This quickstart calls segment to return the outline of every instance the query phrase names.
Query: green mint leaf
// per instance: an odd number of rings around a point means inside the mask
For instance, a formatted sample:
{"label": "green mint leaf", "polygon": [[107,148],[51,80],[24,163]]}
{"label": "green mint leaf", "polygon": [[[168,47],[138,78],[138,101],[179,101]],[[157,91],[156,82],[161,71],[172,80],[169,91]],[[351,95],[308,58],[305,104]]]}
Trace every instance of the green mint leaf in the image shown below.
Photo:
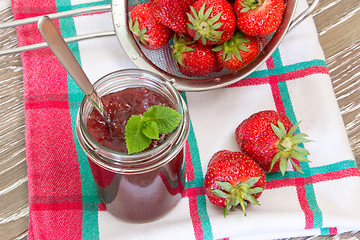
{"label": "green mint leaf", "polygon": [[142,116],[138,115],[134,115],[129,118],[129,119],[125,127],[125,129],[126,145],[128,150],[128,154],[130,154],[143,151],[145,149],[151,144],[151,139],[144,135],[143,131],[142,130],[144,126],[144,123],[142,119]]}
{"label": "green mint leaf", "polygon": [[167,134],[175,130],[179,124],[182,118],[182,114],[173,109],[169,107],[161,106],[152,106],[142,115],[134,115],[130,117],[125,127],[125,133],[126,143],[127,149],[129,154],[140,152],[148,148],[152,141],[152,139],[158,139],[160,134]]}
{"label": "green mint leaf", "polygon": [[145,122],[144,127],[142,129],[143,134],[147,137],[151,139],[158,139],[159,137],[159,128],[157,123],[153,121],[148,121],[150,122]]}
{"label": "green mint leaf", "polygon": [[170,133],[170,132],[174,131],[179,124],[182,118],[182,114],[181,114],[175,110],[169,107],[161,106],[156,105],[149,108],[144,114],[144,116],[150,119],[158,124],[159,128],[159,133],[164,134]]}

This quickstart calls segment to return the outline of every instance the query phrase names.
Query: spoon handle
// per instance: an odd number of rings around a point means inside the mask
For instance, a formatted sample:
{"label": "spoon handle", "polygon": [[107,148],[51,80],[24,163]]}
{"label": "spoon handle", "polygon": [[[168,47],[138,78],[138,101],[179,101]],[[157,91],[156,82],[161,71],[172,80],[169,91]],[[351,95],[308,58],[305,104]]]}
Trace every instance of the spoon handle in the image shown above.
{"label": "spoon handle", "polygon": [[106,121],[110,121],[109,118],[108,113],[106,112],[101,100],[95,91],[91,83],[75,57],[71,51],[58,30],[53,22],[48,16],[44,16],[38,20],[38,28],[40,32],[52,51],[59,60],[64,67],[80,88],[94,105]]}
{"label": "spoon handle", "polygon": [[88,78],[82,69],[79,63],[71,51],[53,22],[49,17],[46,16],[39,19],[38,24],[38,28],[43,37],[48,44],[50,48],[68,72],[72,78],[76,81],[78,85],[85,94],[90,95],[94,91],[93,87]]}

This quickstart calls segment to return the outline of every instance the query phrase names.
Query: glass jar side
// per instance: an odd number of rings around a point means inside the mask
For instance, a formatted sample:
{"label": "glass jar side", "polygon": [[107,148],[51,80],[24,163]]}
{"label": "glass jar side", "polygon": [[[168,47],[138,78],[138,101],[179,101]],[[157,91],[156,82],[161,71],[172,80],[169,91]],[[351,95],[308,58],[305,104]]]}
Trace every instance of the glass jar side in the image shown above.
{"label": "glass jar side", "polygon": [[93,108],[88,100],[84,97],[77,117],[76,129],[80,145],[88,157],[91,170],[97,186],[98,193],[107,210],[115,216],[130,222],[147,222],[155,220],[163,216],[176,206],[180,200],[184,189],[183,180],[185,157],[185,144],[189,131],[189,116],[186,104],[180,95],[171,84],[145,71],[135,70],[131,71],[127,70],[113,73],[102,78],[94,85],[100,96],[116,91],[120,91],[125,88],[142,86],[158,92],[168,97],[175,109],[183,114],[183,119],[178,127],[162,144],[155,148],[144,152],[129,155],[113,151],[103,147],[92,138],[86,128],[86,120]]}

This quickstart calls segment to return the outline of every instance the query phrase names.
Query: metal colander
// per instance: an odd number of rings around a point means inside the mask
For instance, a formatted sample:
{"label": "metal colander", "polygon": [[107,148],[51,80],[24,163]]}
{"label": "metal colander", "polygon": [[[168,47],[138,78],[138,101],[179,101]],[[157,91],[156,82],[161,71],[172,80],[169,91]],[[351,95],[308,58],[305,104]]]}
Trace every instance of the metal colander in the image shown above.
{"label": "metal colander", "polygon": [[[136,66],[142,69],[157,73],[172,83],[180,91],[201,91],[210,90],[227,86],[233,83],[240,81],[254,71],[268,59],[276,49],[281,42],[285,35],[305,19],[310,16],[319,4],[320,0],[314,0],[308,8],[295,18],[294,15],[297,0],[284,0],[286,6],[282,23],[275,33],[269,36],[265,37],[259,39],[261,44],[261,53],[255,60],[241,69],[235,72],[231,72],[225,69],[220,72],[207,75],[203,77],[188,77],[179,72],[173,59],[170,44],[160,50],[150,50],[146,49],[139,44],[129,29],[128,24],[128,18],[129,14],[134,7],[139,4],[151,1],[149,0],[112,0],[111,4],[77,9],[68,11],[50,14],[46,15],[53,19],[72,16],[87,13],[107,11],[111,10],[113,19],[114,31],[103,32],[88,34],[72,37],[65,39],[66,42],[72,42],[90,38],[111,36],[115,34],[126,53]],[[40,43],[32,45],[24,46],[11,49],[0,50],[0,55],[15,53],[46,47],[46,43]],[[0,28],[12,27],[37,22],[42,16],[1,23]]]}
{"label": "metal colander", "polygon": [[[220,72],[207,75],[203,77],[188,77],[179,72],[174,61],[171,56],[172,51],[169,45],[160,50],[148,50],[141,46],[130,32],[127,22],[130,11],[137,5],[149,1],[141,0],[113,0],[112,3],[113,18],[116,34],[125,51],[133,62],[140,68],[155,72],[172,82],[178,90],[185,91],[201,91],[214,89],[224,87],[241,80],[250,74],[254,71],[269,58],[276,49],[286,34],[312,13],[318,4],[320,0],[315,0],[310,6],[295,19],[293,20],[297,0],[285,0],[286,9],[283,16],[283,20],[277,31],[269,36],[265,37],[259,38],[261,45],[261,53],[255,60],[241,69],[235,72],[231,72],[225,69]],[[124,6],[126,13],[121,13]],[[124,34],[125,31],[129,34]]]}

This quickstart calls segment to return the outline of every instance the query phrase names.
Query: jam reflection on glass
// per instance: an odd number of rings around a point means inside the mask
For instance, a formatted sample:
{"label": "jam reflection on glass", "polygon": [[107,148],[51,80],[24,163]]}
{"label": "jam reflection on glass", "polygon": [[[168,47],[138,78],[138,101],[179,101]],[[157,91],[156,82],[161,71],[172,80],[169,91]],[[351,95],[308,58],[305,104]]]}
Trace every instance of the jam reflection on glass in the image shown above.
{"label": "jam reflection on glass", "polygon": [[[89,161],[92,173],[97,184],[98,192],[110,213],[125,220],[133,222],[145,222],[154,220],[161,217],[173,208],[177,203],[181,197],[184,188],[182,183],[180,174],[184,167],[184,148],[170,162],[155,170],[146,173],[126,175],[118,174],[108,171]],[[171,107],[169,100],[161,95],[145,88],[138,87],[136,88],[129,88],[106,95],[101,98],[105,107],[108,111],[113,122],[112,132],[110,137],[109,128],[101,116],[97,111],[92,111],[87,122],[87,129],[92,137],[105,147],[118,152],[127,153],[125,142],[125,126],[128,119],[135,114],[142,114],[150,107],[154,105],[159,105]],[[153,140],[148,149],[154,148],[160,144],[166,139],[167,135],[160,135],[159,140]]]}

